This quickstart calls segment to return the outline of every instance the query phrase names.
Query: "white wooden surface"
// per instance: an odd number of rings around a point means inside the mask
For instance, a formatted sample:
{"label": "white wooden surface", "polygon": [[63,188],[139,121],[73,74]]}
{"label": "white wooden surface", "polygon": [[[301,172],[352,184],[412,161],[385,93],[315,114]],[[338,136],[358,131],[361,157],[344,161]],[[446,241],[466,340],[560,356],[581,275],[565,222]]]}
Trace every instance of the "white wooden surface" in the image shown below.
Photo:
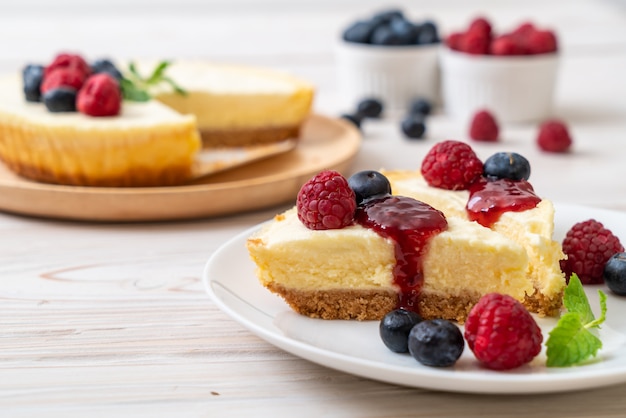
{"label": "white wooden surface", "polygon": [[[471,396],[404,388],[363,379],[318,366],[285,353],[254,336],[217,309],[206,296],[199,280],[206,260],[222,243],[242,230],[269,218],[282,207],[252,213],[188,222],[139,224],[100,224],[63,222],[0,214],[0,417],[192,416],[327,416],[350,417],[404,416],[443,417],[622,417],[626,413],[625,384],[581,393],[540,396]],[[341,27],[352,19],[392,4],[373,0],[263,1],[139,0],[96,2],[73,0],[0,0],[0,71],[15,71],[27,61],[44,61],[60,50],[77,50],[89,56],[201,58],[254,64],[286,69],[309,79],[318,86],[317,112],[339,114],[335,89],[332,45]],[[626,137],[626,5],[622,1],[478,1],[393,1],[414,17],[435,17],[444,32],[463,26],[474,14],[485,13],[504,29],[527,18],[558,29],[564,58],[557,93],[557,115],[569,122],[576,143],[570,155],[542,155],[534,145],[535,126],[505,126],[501,144],[475,146],[482,158],[503,149],[524,153],[534,165],[531,180],[539,192],[555,201],[626,210],[626,167],[623,163]],[[466,139],[466,128],[439,113],[430,118],[427,141],[410,143],[399,135],[397,117],[364,124],[364,143],[352,170],[377,168],[415,168],[435,141],[448,138]]]}

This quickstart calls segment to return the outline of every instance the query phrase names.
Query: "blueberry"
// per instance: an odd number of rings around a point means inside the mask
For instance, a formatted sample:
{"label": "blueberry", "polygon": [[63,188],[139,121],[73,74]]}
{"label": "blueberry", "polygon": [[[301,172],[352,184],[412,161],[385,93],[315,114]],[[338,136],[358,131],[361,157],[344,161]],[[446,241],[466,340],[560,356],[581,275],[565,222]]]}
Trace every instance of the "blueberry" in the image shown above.
{"label": "blueberry", "polygon": [[402,37],[391,28],[389,24],[385,24],[377,27],[372,34],[371,43],[375,45],[384,45],[388,46],[393,45],[402,45],[403,41]]}
{"label": "blueberry", "polygon": [[376,118],[380,117],[383,109],[383,105],[381,101],[377,99],[373,98],[365,98],[358,103],[357,108],[357,113],[364,117],[372,118]]}
{"label": "blueberry", "polygon": [[360,129],[362,120],[364,118],[359,114],[342,114],[341,117],[342,118],[347,120],[354,124],[356,127]]}
{"label": "blueberry", "polygon": [[432,108],[430,101],[424,98],[418,98],[410,103],[409,108],[409,114],[419,114],[425,116],[430,115]]}
{"label": "blueberry", "polygon": [[453,323],[444,319],[432,319],[423,321],[414,326],[409,335],[408,344],[409,352],[416,360],[425,365],[436,367],[447,367],[453,365],[461,355],[464,349],[464,338],[459,328]]}
{"label": "blueberry", "polygon": [[60,112],[71,112],[76,111],[76,97],[77,93],[76,89],[69,87],[59,87],[47,91],[43,96],[43,101],[48,110],[55,113]]}
{"label": "blueberry", "polygon": [[370,21],[357,21],[352,24],[345,29],[342,35],[343,39],[348,42],[361,43],[370,43],[372,35],[377,26],[374,22]]}
{"label": "blueberry", "polygon": [[382,174],[376,171],[368,170],[355,173],[348,179],[348,183],[351,189],[355,192],[357,205],[360,205],[368,201],[376,198],[380,198],[391,195],[391,186],[389,180]]}
{"label": "blueberry", "polygon": [[489,157],[484,163],[483,174],[487,178],[518,180],[528,180],[531,172],[530,165],[527,159],[519,154],[512,152],[499,152]]}
{"label": "blueberry", "polygon": [[33,102],[37,102],[41,101],[41,95],[40,88],[42,81],[44,73],[44,67],[41,65],[28,64],[22,71],[23,85],[23,90],[25,95],[26,101]]}
{"label": "blueberry", "polygon": [[423,116],[418,114],[414,114],[406,117],[401,121],[401,129],[405,136],[409,138],[415,139],[419,139],[423,138],[426,128],[424,121]]}
{"label": "blueberry", "polygon": [[606,284],[611,291],[617,295],[626,296],[626,252],[622,252],[613,255],[607,262],[604,269],[603,277]]}
{"label": "blueberry", "polygon": [[393,18],[389,24],[390,29],[399,37],[402,45],[408,45],[415,44],[419,33],[419,27],[413,23],[403,18]]}
{"label": "blueberry", "polygon": [[380,336],[384,344],[392,351],[398,353],[404,353],[408,352],[408,339],[411,329],[417,324],[423,320],[420,315],[414,312],[401,309],[397,309],[386,314],[381,321],[379,327]]}
{"label": "blueberry", "polygon": [[417,42],[419,44],[432,44],[437,43],[440,41],[436,24],[430,21],[426,21],[421,25]]}
{"label": "blueberry", "polygon": [[386,9],[388,10],[383,10],[373,15],[372,22],[377,25],[390,23],[393,19],[405,19],[403,11],[399,9]]}
{"label": "blueberry", "polygon": [[99,73],[107,73],[117,80],[120,81],[123,77],[121,73],[117,68],[113,62],[108,59],[100,59],[95,61],[91,65],[91,69],[94,74]]}

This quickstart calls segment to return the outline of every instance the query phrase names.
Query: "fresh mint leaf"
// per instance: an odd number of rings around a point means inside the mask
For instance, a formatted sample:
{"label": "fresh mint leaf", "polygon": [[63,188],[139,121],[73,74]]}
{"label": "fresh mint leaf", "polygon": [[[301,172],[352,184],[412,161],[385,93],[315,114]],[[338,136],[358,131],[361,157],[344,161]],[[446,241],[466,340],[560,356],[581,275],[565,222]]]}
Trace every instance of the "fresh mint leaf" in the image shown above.
{"label": "fresh mint leaf", "polygon": [[606,301],[607,297],[605,293],[598,289],[600,308],[601,306],[601,314],[599,318],[587,324],[587,328],[596,327],[594,328],[599,328],[601,324],[605,321],[606,317],[607,308]]}
{"label": "fresh mint leaf", "polygon": [[565,367],[578,364],[595,356],[603,344],[600,340],[590,329],[599,327],[605,320],[607,308],[606,301],[606,296],[602,291],[598,291],[601,313],[600,317],[596,319],[592,311],[582,284],[574,273],[570,278],[569,283],[564,292],[563,302],[568,312],[562,315],[554,329],[549,333],[549,337],[546,343],[547,367]]}
{"label": "fresh mint leaf", "polygon": [[582,322],[580,313],[575,312],[568,312],[561,317],[556,327],[550,332],[548,340],[546,344],[547,350],[547,367],[565,367],[580,363],[596,355],[602,344],[598,337],[592,334],[586,326]]}
{"label": "fresh mint leaf", "polygon": [[130,62],[129,65],[129,71],[134,78],[140,79],[142,78],[138,71],[137,72],[136,66],[134,62]]}
{"label": "fresh mint leaf", "polygon": [[156,66],[149,77],[145,78],[140,74],[134,62],[129,62],[128,77],[124,77],[121,82],[122,93],[125,100],[143,102],[150,100],[151,98],[150,90],[160,84],[165,83],[169,85],[176,94],[187,95],[186,91],[178,85],[169,77],[165,75],[167,68],[171,65],[171,61],[161,61]]}
{"label": "fresh mint leaf", "polygon": [[138,89],[131,80],[124,78],[121,81],[121,86],[123,98],[130,101],[143,102],[150,100],[150,95],[146,91]]}
{"label": "fresh mint leaf", "polygon": [[173,89],[175,92],[181,95],[185,96],[187,95],[187,91],[183,89],[183,88],[179,86],[169,77],[163,77],[163,81],[167,82]]}
{"label": "fresh mint leaf", "polygon": [[151,75],[146,81],[147,84],[153,84],[157,83],[163,79],[163,76],[165,71],[170,64],[170,62],[168,61],[162,61],[156,66]]}
{"label": "fresh mint leaf", "polygon": [[582,284],[580,280],[576,274],[572,274],[570,278],[568,286],[565,288],[563,300],[564,306],[567,308],[568,312],[576,312],[581,315],[581,319],[584,324],[591,322],[595,319]]}

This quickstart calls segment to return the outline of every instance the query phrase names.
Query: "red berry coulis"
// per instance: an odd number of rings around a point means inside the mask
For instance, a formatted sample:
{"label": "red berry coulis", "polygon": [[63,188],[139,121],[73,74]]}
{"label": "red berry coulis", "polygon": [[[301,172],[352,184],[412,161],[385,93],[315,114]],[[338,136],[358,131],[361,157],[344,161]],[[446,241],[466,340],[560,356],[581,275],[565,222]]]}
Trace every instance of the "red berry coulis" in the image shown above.
{"label": "red berry coulis", "polygon": [[424,203],[411,198],[399,196],[392,196],[381,199],[377,199],[357,208],[355,219],[362,226],[373,230],[381,236],[393,240],[395,248],[396,265],[393,272],[395,284],[400,288],[398,308],[404,308],[408,310],[417,311],[420,291],[424,280],[422,265],[423,257],[429,239],[447,228],[447,222],[443,213]]}
{"label": "red berry coulis", "polygon": [[490,227],[497,222],[502,214],[509,211],[519,212],[534,208],[541,200],[534,192],[532,185],[528,182],[524,180],[515,181],[506,179],[500,179],[491,181],[482,178],[472,184],[469,189],[470,195],[466,208],[470,220],[475,221],[486,227]]}

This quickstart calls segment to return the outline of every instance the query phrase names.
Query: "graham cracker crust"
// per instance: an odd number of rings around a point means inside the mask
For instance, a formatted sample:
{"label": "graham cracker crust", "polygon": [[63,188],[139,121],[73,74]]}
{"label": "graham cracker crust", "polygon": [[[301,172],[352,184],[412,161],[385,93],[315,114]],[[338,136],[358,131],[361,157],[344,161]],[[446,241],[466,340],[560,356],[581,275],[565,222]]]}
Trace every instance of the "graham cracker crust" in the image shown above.
{"label": "graham cracker crust", "polygon": [[[281,296],[294,311],[310,317],[330,320],[337,319],[380,320],[385,314],[398,307],[398,297],[396,292],[391,290],[324,290],[307,291],[288,289],[280,285],[269,283],[266,287],[271,291]],[[472,307],[479,299],[479,295],[469,295],[460,297],[421,293],[417,311],[425,319],[443,318],[463,323]]]}
{"label": "graham cracker crust", "polygon": [[338,319],[348,320],[352,319],[361,320],[380,320],[388,312],[395,309],[398,300],[397,295],[394,291],[366,290],[324,290],[306,291],[288,289],[279,284],[269,283],[266,287],[271,291],[281,296],[295,312],[309,317],[329,320]]}
{"label": "graham cracker crust", "polygon": [[526,295],[523,305],[531,312],[536,313],[541,317],[549,316],[550,317],[558,316],[562,310],[563,304],[563,291],[551,298],[547,297],[536,289],[532,296]]}
{"label": "graham cracker crust", "polygon": [[268,144],[285,140],[298,138],[300,134],[300,125],[292,125],[288,126],[266,127],[259,128],[216,130],[199,129],[202,140],[203,148],[241,147],[246,146]]}
{"label": "graham cracker crust", "polygon": [[[281,296],[293,310],[300,314],[313,318],[332,320],[338,319],[345,320],[381,320],[384,315],[398,306],[398,297],[395,291],[373,290],[322,290],[306,291],[290,289],[274,283],[268,283],[267,288],[271,291]],[[436,293],[421,292],[416,311],[425,319],[432,319],[441,318],[451,320],[463,324],[466,320],[472,307],[477,303],[482,295],[469,293],[458,296],[443,295]],[[555,316],[559,314],[562,302],[560,297],[548,298],[536,291],[534,295],[526,297],[524,304],[529,311],[536,313],[540,316]]]}
{"label": "graham cracker crust", "polygon": [[441,318],[457,322],[462,325],[467,318],[472,307],[477,303],[480,298],[479,294],[468,294],[457,296],[444,295],[433,293],[422,292],[419,297],[418,304],[418,313],[425,319],[434,319]]}

